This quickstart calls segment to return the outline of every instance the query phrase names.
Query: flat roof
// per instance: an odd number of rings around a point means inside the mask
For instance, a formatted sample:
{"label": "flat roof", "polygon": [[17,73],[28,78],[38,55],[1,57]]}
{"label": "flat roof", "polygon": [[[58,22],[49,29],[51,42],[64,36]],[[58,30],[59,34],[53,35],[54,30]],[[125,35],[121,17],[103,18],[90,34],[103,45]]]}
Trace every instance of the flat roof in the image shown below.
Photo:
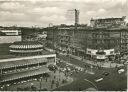
{"label": "flat roof", "polygon": [[13,45],[36,45],[41,44],[39,42],[35,41],[16,41],[18,42],[14,42]]}
{"label": "flat roof", "polygon": [[[4,52],[4,51],[0,53],[0,60],[5,59],[18,58],[25,57],[29,57],[34,55],[24,56],[17,56],[9,54],[9,52]],[[44,50],[43,50],[41,55],[35,55],[33,56],[37,56],[48,55],[55,54],[55,53]],[[2,49],[2,48],[1,47],[1,49]],[[3,53],[5,54],[2,54]]]}
{"label": "flat roof", "polygon": [[43,59],[41,58],[55,57],[56,57],[56,54],[51,54],[49,55],[43,55],[35,56],[23,57],[17,58],[5,59],[1,59],[0,62],[0,69],[4,68],[8,68],[12,66],[18,66],[28,64],[34,64],[40,62],[45,62],[41,60]]}

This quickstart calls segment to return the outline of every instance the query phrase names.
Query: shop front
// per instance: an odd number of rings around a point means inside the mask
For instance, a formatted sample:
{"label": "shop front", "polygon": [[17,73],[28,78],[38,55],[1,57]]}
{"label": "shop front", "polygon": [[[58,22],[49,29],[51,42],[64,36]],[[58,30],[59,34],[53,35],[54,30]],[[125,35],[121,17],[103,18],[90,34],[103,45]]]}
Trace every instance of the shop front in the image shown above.
{"label": "shop front", "polygon": [[114,49],[103,50],[99,50],[91,49],[88,48],[86,54],[88,57],[89,58],[91,59],[89,60],[93,60],[104,61],[109,60],[111,57],[113,61],[115,55],[114,50]]}

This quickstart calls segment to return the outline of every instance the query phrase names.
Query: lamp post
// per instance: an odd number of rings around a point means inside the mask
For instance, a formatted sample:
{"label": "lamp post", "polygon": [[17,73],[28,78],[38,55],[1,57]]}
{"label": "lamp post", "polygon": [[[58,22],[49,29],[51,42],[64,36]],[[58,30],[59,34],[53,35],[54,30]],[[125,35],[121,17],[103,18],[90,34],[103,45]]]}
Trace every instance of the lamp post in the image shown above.
{"label": "lamp post", "polygon": [[39,89],[41,92],[42,84],[42,77],[40,77],[39,81],[38,79],[39,83]]}
{"label": "lamp post", "polygon": [[40,80],[40,91],[42,87],[42,77]]}

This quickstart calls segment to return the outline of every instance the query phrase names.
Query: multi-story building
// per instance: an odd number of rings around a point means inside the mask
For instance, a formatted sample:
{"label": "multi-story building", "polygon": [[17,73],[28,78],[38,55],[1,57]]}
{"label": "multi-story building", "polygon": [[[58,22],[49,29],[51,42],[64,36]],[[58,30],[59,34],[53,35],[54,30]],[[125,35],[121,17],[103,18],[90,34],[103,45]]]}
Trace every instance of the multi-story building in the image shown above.
{"label": "multi-story building", "polygon": [[0,44],[7,43],[12,43],[16,41],[21,41],[22,40],[21,37],[21,30],[17,29],[12,29],[0,28]]}
{"label": "multi-story building", "polygon": [[44,43],[46,39],[47,35],[47,32],[42,30],[43,29],[33,28],[21,28],[22,36],[22,41],[38,41]]}
{"label": "multi-story building", "polygon": [[[1,34],[0,38],[4,36],[5,36],[6,39],[0,39],[0,60],[0,90],[3,91],[8,90],[7,88],[12,85],[15,85],[22,82],[26,81],[27,82],[29,80],[34,80],[32,79],[37,78],[39,79],[45,73],[51,73],[49,70],[49,65],[53,65],[53,67],[56,63],[56,54],[48,51],[44,50],[43,46],[44,40],[41,39],[46,39],[47,36],[46,33],[41,31],[41,33],[37,32],[34,32],[34,33],[29,30],[29,32],[25,30],[27,32],[23,32],[23,28],[22,30],[21,28],[22,33],[22,37],[20,32],[20,38],[22,38],[22,42],[21,40],[18,40],[17,36],[19,36],[19,34],[18,30],[13,30],[8,28],[6,31],[4,27],[4,31],[3,29],[0,34]],[[32,37],[30,39],[28,36],[31,32]],[[34,40],[32,41],[28,41],[33,38]],[[14,39],[13,38],[14,35],[16,38],[16,40]],[[10,39],[8,38],[9,36],[10,38]],[[7,41],[5,40],[8,39]],[[38,39],[35,39],[36,38]]]}
{"label": "multi-story building", "polygon": [[[125,40],[125,45],[123,40],[126,39],[128,29],[126,28],[115,28],[117,29],[111,28],[97,28],[99,29],[93,28],[85,28],[83,29],[77,28],[77,31],[76,29],[68,28],[57,28],[53,29],[51,28],[49,29],[48,27],[47,31],[48,35],[48,38],[47,36],[49,47],[51,42],[51,44],[52,48],[59,52],[63,53],[64,54],[69,54],[80,57],[89,57],[102,60],[105,60],[109,58],[110,60],[113,59],[116,54],[120,54],[120,52],[123,52],[128,50],[126,45],[128,42],[126,41]],[[125,47],[125,50],[124,48]]]}
{"label": "multi-story building", "polygon": [[108,57],[113,56],[120,51],[120,32],[118,30],[104,29],[94,29],[96,30],[91,30],[93,31],[86,33],[88,34],[87,37],[88,35],[87,40],[87,49],[86,53],[92,57],[94,57],[98,59],[106,59]]}
{"label": "multi-story building", "polygon": [[6,55],[6,58],[2,58],[2,60],[0,57],[0,90],[3,91],[8,91],[8,87],[13,85],[17,85],[16,84],[25,82],[32,81],[36,78],[38,79],[42,77],[44,75],[42,74],[48,73],[50,74],[51,73],[49,69],[49,64],[50,66],[53,65],[53,67],[56,63],[56,54],[48,52],[49,51],[42,51],[43,54],[42,55],[30,56],[20,56],[22,57],[9,56],[7,57]]}
{"label": "multi-story building", "polygon": [[128,30],[126,28],[125,30],[121,30],[121,45],[120,46],[121,52],[127,54],[128,52]]}
{"label": "multi-story building", "polygon": [[110,18],[101,18],[93,19],[93,17],[90,21],[91,27],[101,28],[105,27],[103,28],[110,28],[114,27],[118,28],[121,27],[125,27],[126,25],[126,21],[125,23],[126,16],[124,16],[120,18],[112,18],[114,17]]}
{"label": "multi-story building", "polygon": [[58,37],[58,33],[59,33],[57,28],[56,27],[53,27],[49,28],[43,29],[47,31],[47,39],[46,37],[47,42],[46,47],[48,47],[52,49],[56,49],[55,48],[57,45],[58,39],[59,41]]}

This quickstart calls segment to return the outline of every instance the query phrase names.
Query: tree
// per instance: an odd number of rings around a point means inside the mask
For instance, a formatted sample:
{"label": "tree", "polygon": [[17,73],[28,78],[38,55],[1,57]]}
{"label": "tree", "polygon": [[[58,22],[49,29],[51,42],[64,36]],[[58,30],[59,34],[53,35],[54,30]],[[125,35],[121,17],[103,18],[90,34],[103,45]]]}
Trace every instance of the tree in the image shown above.
{"label": "tree", "polygon": [[43,78],[47,78],[51,76],[47,73],[43,73],[42,77],[43,75]]}
{"label": "tree", "polygon": [[36,91],[38,89],[36,87],[32,85],[31,87],[32,91]]}
{"label": "tree", "polygon": [[6,34],[0,31],[0,36],[5,36]]}
{"label": "tree", "polygon": [[50,71],[56,71],[57,70],[57,66],[56,66],[52,64],[51,63],[48,67]]}

